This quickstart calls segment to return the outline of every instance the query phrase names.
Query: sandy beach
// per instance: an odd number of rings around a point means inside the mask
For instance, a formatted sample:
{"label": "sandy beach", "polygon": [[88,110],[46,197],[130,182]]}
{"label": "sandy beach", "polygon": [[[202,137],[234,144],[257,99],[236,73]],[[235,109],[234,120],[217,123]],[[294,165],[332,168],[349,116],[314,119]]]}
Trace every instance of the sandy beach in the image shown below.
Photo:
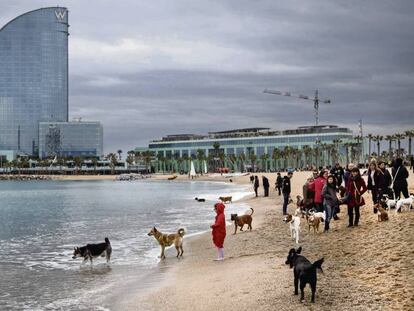
{"label": "sandy beach", "polygon": [[[272,188],[269,197],[245,198],[245,202],[255,209],[252,232],[238,232],[233,236],[234,226],[228,226],[225,247],[226,260],[222,262],[213,262],[216,252],[212,245],[210,232],[185,240],[186,253],[182,260],[178,260],[171,255],[166,259],[172,267],[169,280],[145,295],[130,293],[116,308],[120,310],[268,310],[409,310],[414,308],[414,271],[412,267],[414,263],[414,251],[412,238],[414,233],[414,211],[406,212],[397,215],[391,210],[389,222],[379,223],[370,203],[362,208],[360,227],[347,228],[346,206],[341,207],[340,220],[333,222],[329,233],[322,233],[323,229],[318,233],[308,232],[304,218],[301,223],[300,244],[303,248],[302,254],[312,262],[324,256],[325,261],[323,265],[324,273],[318,273],[318,284],[315,304],[310,303],[310,288],[305,289],[305,303],[299,303],[299,297],[293,295],[293,271],[284,264],[289,249],[296,246],[289,236],[288,226],[282,222],[282,200]],[[292,181],[292,197],[301,193],[302,184],[310,172],[296,172]],[[234,183],[249,184],[249,176],[231,177]],[[228,181],[229,178],[209,176],[198,179],[207,180]],[[409,180],[410,191],[414,192],[414,179],[412,173]],[[264,174],[274,183],[276,174]],[[290,204],[289,211],[293,212],[296,204]],[[370,194],[366,194],[366,202],[371,202]]]}

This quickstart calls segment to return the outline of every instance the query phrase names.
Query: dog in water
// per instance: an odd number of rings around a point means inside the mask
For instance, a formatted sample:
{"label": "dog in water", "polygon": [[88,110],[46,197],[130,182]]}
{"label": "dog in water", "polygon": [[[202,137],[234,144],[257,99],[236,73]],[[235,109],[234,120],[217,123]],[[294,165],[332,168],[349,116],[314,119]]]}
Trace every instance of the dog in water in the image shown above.
{"label": "dog in water", "polygon": [[223,202],[221,203],[232,203],[232,196],[228,196],[224,197],[225,196],[221,196],[220,195],[219,200]]}
{"label": "dog in water", "polygon": [[301,217],[297,216],[298,212],[298,209],[295,214],[295,215],[288,214],[284,217],[283,221],[286,223],[289,223],[289,229],[291,237],[291,238],[295,239],[297,245],[299,243],[299,239],[300,223],[300,218]]}
{"label": "dog in water", "polygon": [[290,265],[290,268],[293,268],[294,276],[294,294],[298,296],[298,284],[301,292],[300,302],[304,301],[304,291],[305,285],[309,283],[312,293],[311,302],[314,303],[315,301],[315,296],[317,281],[317,269],[323,272],[322,269],[322,264],[325,258],[322,258],[312,263],[307,259],[303,256],[300,255],[302,249],[300,246],[296,251],[294,248],[290,249],[290,250],[285,263]]}
{"label": "dog in water", "polygon": [[205,202],[205,199],[204,198],[200,198],[196,197],[195,200],[199,202]]}
{"label": "dog in water", "polygon": [[99,257],[106,257],[107,263],[109,263],[112,251],[111,245],[109,239],[105,237],[105,241],[104,243],[92,244],[88,244],[85,246],[79,247],[75,247],[72,259],[77,259],[75,258],[80,257],[84,258],[84,259],[83,263],[87,261],[89,258],[91,265],[93,260],[93,259]]}
{"label": "dog in water", "polygon": [[243,231],[243,227],[246,223],[248,225],[248,229],[252,230],[252,224],[251,226],[252,220],[252,216],[254,212],[253,208],[249,208],[251,209],[251,215],[247,214],[240,216],[239,216],[236,214],[231,214],[231,221],[234,221],[235,227],[234,235],[235,233],[236,235],[237,228],[240,227],[240,231]]}
{"label": "dog in water", "polygon": [[165,259],[165,253],[164,255],[165,248],[171,246],[173,243],[177,251],[177,255],[176,256],[177,258],[182,256],[184,251],[183,250],[183,237],[185,234],[185,230],[182,228],[178,229],[177,233],[173,234],[164,234],[156,229],[157,228],[153,227],[148,234],[148,236],[153,236],[157,240],[161,247],[161,253],[160,257],[161,259]]}

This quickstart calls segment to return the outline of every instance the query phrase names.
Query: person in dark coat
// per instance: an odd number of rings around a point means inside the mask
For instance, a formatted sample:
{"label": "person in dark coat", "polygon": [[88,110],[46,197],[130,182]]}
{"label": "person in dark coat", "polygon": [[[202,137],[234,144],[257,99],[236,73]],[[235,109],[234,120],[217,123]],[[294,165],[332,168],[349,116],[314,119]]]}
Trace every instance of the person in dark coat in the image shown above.
{"label": "person in dark coat", "polygon": [[289,201],[291,190],[291,184],[290,179],[292,178],[293,174],[292,172],[288,172],[287,176],[286,176],[283,178],[282,191],[284,199],[283,208],[283,215],[287,215],[287,208]]}
{"label": "person in dark coat", "polygon": [[250,179],[251,184],[255,183],[254,182],[254,176],[252,175],[251,174]]}
{"label": "person in dark coat", "polygon": [[329,175],[327,181],[327,182],[324,186],[322,192],[323,202],[325,210],[325,215],[326,215],[324,223],[325,225],[324,232],[328,232],[330,222],[334,214],[336,209],[339,205],[339,201],[337,197],[336,186],[336,179],[334,175]]}
{"label": "person in dark coat", "polygon": [[[367,190],[367,188],[364,179],[361,177],[359,169],[355,166],[351,171],[351,176],[348,181],[348,183],[346,188],[347,192],[347,196],[346,200],[348,207],[349,224],[348,227],[358,226],[359,221],[360,217],[360,207],[365,204],[364,200],[362,196]],[[355,213],[355,220],[354,217],[354,211]]]}
{"label": "person in dark coat", "polygon": [[258,176],[254,176],[254,189],[256,197],[258,197],[258,195],[259,181]]}
{"label": "person in dark coat", "polygon": [[401,198],[401,191],[405,198],[409,198],[408,187],[407,178],[409,177],[409,173],[405,166],[403,165],[403,161],[401,158],[397,158],[395,162],[394,166],[392,169],[392,174],[393,182],[392,184],[394,192],[396,198]]}
{"label": "person in dark coat", "polygon": [[411,156],[410,159],[410,171],[412,169],[414,173],[414,156]]}
{"label": "person in dark coat", "polygon": [[390,188],[392,180],[391,174],[389,172],[386,167],[386,165],[384,161],[379,161],[378,164],[378,168],[381,172],[383,174],[383,178],[380,178],[378,182],[378,194],[379,198],[383,196],[382,195],[391,193],[390,192]]}
{"label": "person in dark coat", "polygon": [[[379,200],[379,192],[382,191],[382,188],[385,182],[384,181],[384,177],[385,179],[384,173],[377,167],[377,163],[374,161],[372,161],[369,166],[369,168],[367,172],[368,178],[368,182],[367,189],[371,191],[373,204],[377,204]],[[376,211],[375,206],[374,208],[374,214]]]}
{"label": "person in dark coat", "polygon": [[338,187],[342,185],[342,183],[344,175],[344,170],[340,165],[339,163],[336,163],[334,167],[330,170],[330,174],[334,176],[336,180],[336,186]]}
{"label": "person in dark coat", "polygon": [[264,176],[262,176],[262,183],[264,190],[264,197],[268,197],[269,195],[269,187],[270,187],[268,178]]}
{"label": "person in dark coat", "polygon": [[282,179],[281,175],[279,171],[277,174],[276,184],[275,182],[276,188],[278,190],[278,194],[279,196],[281,195],[281,191],[283,182],[283,177]]}

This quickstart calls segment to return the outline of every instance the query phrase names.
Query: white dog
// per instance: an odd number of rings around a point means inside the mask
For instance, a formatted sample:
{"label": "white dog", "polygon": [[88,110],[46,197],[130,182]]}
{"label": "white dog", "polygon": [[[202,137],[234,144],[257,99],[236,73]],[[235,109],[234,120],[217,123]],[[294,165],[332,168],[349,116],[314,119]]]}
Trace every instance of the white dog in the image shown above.
{"label": "white dog", "polygon": [[285,223],[289,223],[290,229],[290,233],[292,238],[296,240],[296,244],[300,243],[299,242],[300,221],[300,217],[298,216],[296,211],[295,216],[289,214],[285,216],[283,220]]}
{"label": "white dog", "polygon": [[383,195],[384,201],[385,202],[387,206],[387,208],[388,212],[391,208],[395,208],[397,203],[397,200],[391,199],[390,200],[388,195]]}
{"label": "white dog", "polygon": [[317,212],[313,209],[310,209],[308,212],[308,216],[312,216],[317,217],[322,219],[322,222],[324,222],[326,218],[325,212]]}
{"label": "white dog", "polygon": [[402,213],[402,209],[405,208],[406,208],[408,212],[413,206],[414,196],[414,194],[410,194],[410,197],[405,199],[401,199],[397,201],[396,206],[396,213],[401,211]]}

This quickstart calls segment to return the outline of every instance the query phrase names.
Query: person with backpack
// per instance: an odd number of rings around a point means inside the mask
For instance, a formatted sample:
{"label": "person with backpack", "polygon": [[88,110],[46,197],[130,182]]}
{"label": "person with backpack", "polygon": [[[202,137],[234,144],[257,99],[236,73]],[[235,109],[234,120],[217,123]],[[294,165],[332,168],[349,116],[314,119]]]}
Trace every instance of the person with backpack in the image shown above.
{"label": "person with backpack", "polygon": [[408,198],[409,197],[408,188],[407,178],[409,177],[409,173],[405,166],[403,165],[403,161],[401,158],[397,158],[395,162],[394,166],[392,169],[392,187],[394,191],[395,197],[396,198],[401,198],[401,191],[404,196],[404,198]]}

